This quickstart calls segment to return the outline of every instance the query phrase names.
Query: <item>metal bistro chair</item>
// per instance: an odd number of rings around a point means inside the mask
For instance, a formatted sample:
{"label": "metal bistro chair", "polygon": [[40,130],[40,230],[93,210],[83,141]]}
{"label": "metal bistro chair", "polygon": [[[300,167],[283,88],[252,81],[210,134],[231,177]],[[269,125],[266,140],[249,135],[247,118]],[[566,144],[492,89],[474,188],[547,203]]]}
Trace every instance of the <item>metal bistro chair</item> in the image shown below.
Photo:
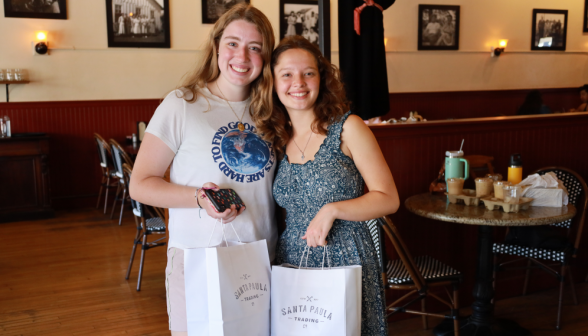
{"label": "metal bistro chair", "polygon": [[[123,224],[122,223],[122,218],[124,207],[124,203],[127,196],[128,191],[128,187],[125,183],[123,177],[123,170],[122,165],[125,163],[129,165],[132,170],[133,165],[133,161],[120,145],[120,144],[113,139],[110,139],[111,150],[112,154],[115,171],[115,175],[119,178],[119,183],[113,204],[110,219],[113,219],[113,216],[117,201],[120,200],[121,202],[121,207],[119,219],[119,225]],[[121,192],[122,190],[122,197],[118,198]]]}
{"label": "metal bistro chair", "polygon": [[[460,272],[429,256],[423,256],[413,259],[405,244],[394,225],[388,216],[366,222],[374,241],[381,265],[382,277],[386,291],[393,290],[410,291],[385,308],[388,316],[401,312],[422,315],[423,329],[428,329],[427,316],[434,316],[453,320],[453,326],[455,335],[459,336],[459,321],[458,284],[463,280]],[[438,314],[427,312],[425,301],[429,295],[447,306],[450,310],[449,315]],[[384,237],[382,230],[390,240],[400,259],[394,260],[388,260],[385,250]],[[445,300],[429,290],[434,287],[445,287],[452,286],[452,295],[447,291],[450,300]],[[422,310],[413,310],[408,307],[420,301]]]}
{"label": "metal bistro chair", "polygon": [[[153,234],[162,235],[166,235],[166,228],[163,210],[159,208],[146,206],[141,203],[136,201],[131,198],[131,203],[135,220],[137,227],[137,232],[133,243],[133,247],[125,279],[128,280],[133,263],[137,246],[141,243],[141,254],[137,287],[137,291],[140,291],[143,267],[145,255],[145,251],[154,247],[166,245],[166,242],[159,242],[167,237],[165,236],[150,242],[146,240],[148,236]],[[125,163],[123,165],[123,178],[127,186],[129,184],[132,172],[131,167]]]}
{"label": "metal bistro chair", "polygon": [[101,171],[102,169],[102,176],[100,188],[96,208],[98,208],[100,204],[100,200],[102,192],[105,188],[104,213],[106,214],[107,209],[108,195],[108,190],[116,185],[111,184],[111,178],[116,180],[115,171],[112,164],[112,158],[110,149],[107,142],[97,133],[94,133],[94,138],[96,142],[99,156]]}
{"label": "metal bistro chair", "polygon": [[[527,261],[525,278],[523,288],[523,295],[526,294],[531,268],[539,268],[558,278],[560,286],[556,325],[557,330],[561,330],[561,315],[565,278],[569,277],[574,303],[577,304],[577,300],[572,275],[570,271],[570,261],[576,258],[580,244],[588,203],[587,191],[588,187],[580,175],[573,171],[562,167],[547,167],[533,172],[542,175],[548,172],[554,172],[563,183],[568,192],[569,202],[577,208],[576,216],[572,219],[551,225],[567,229],[568,247],[563,247],[559,249],[553,249],[523,246],[515,244],[497,243],[493,244],[494,262],[495,267],[494,274],[494,282],[496,282],[496,273],[502,266],[520,261]],[[500,263],[498,255],[508,255],[522,257]],[[538,260],[540,259],[548,262],[546,263]],[[559,265],[559,272],[555,267]]]}

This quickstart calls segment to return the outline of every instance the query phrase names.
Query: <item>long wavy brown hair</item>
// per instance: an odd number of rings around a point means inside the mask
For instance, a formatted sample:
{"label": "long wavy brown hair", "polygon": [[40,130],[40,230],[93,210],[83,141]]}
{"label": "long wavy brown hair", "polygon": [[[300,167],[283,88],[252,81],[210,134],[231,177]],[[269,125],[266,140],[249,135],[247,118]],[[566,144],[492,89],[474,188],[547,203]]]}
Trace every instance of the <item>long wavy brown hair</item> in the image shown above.
{"label": "long wavy brown hair", "polygon": [[[274,51],[271,63],[272,74],[281,54],[288,50],[295,49],[302,49],[308,51],[315,59],[318,66],[320,81],[319,93],[314,106],[315,119],[311,127],[314,131],[324,135],[327,134],[327,127],[331,124],[337,122],[349,109],[349,104],[347,100],[343,83],[341,82],[339,69],[323,56],[318,48],[306,39],[300,36],[292,36],[283,39]],[[283,154],[285,147],[292,135],[292,128],[289,115],[285,107],[279,99],[275,89],[272,95],[272,101],[265,105],[273,108],[265,111],[270,113],[258,115],[256,122],[258,130],[263,136],[265,140],[273,143],[276,150],[279,154]]]}
{"label": "long wavy brown hair", "polygon": [[270,60],[275,43],[274,35],[272,27],[267,17],[258,9],[246,3],[241,3],[234,6],[219,18],[210,32],[202,53],[203,55],[192,72],[188,74],[180,86],[183,92],[187,90],[190,94],[183,93],[183,98],[189,102],[194,102],[197,98],[198,90],[205,87],[207,83],[215,81],[219,77],[220,73],[217,56],[220,40],[227,26],[234,21],[239,20],[244,20],[255,25],[262,37],[261,55],[264,63],[261,75],[250,84],[250,94],[251,98],[250,113],[254,120],[267,108],[273,108],[266,103],[271,100],[271,96],[273,89],[273,79]]}

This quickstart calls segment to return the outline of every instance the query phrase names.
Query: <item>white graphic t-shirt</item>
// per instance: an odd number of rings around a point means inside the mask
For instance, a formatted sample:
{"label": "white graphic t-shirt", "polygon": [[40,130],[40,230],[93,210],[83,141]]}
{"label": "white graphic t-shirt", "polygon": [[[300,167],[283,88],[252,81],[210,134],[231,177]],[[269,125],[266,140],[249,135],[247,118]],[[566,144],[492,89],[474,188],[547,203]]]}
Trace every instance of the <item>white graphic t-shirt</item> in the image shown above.
{"label": "white graphic t-shirt", "polygon": [[[173,160],[170,173],[170,179],[172,183],[200,188],[206,182],[214,182],[221,188],[233,188],[246,204],[246,210],[232,222],[243,243],[266,239],[271,260],[273,260],[277,236],[277,228],[274,222],[274,203],[272,195],[272,183],[276,164],[275,153],[271,144],[263,140],[257,133],[248,110],[250,99],[240,102],[229,102],[235,113],[240,117],[246,108],[242,121],[245,127],[243,131],[238,130],[238,120],[225,100],[211,94],[208,88],[199,90],[198,99],[193,103],[186,102],[181,96],[181,91],[171,92],[157,109],[146,130],[160,139],[176,154]],[[186,248],[206,247],[216,220],[208,216],[204,210],[200,211],[200,218],[198,208],[170,208],[169,213],[169,247]],[[210,244],[214,246],[222,241],[222,228],[217,225]],[[238,241],[229,225],[224,227],[228,240]]]}

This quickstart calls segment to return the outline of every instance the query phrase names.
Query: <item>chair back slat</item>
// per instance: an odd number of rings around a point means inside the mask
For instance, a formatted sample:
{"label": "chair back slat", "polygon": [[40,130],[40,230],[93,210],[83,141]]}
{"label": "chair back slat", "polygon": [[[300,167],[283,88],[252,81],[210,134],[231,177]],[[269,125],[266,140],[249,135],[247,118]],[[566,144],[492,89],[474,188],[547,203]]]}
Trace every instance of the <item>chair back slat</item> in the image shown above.
{"label": "chair back slat", "polygon": [[110,139],[109,141],[111,148],[112,155],[113,159],[114,167],[120,177],[123,175],[123,171],[122,167],[123,163],[127,163],[132,170],[133,162],[129,155],[125,151],[115,139]]}
{"label": "chair back slat", "polygon": [[108,159],[110,155],[110,151],[107,143],[99,134],[95,133],[94,134],[94,138],[96,142],[100,161],[100,165],[104,168],[107,168],[109,164],[109,160]]}
{"label": "chair back slat", "polygon": [[381,225],[379,224],[377,219],[373,219],[365,222],[366,226],[367,226],[374,245],[380,266],[380,267],[383,272],[386,263],[382,260],[383,256],[382,252],[383,248],[382,242],[383,243],[381,231]]}
{"label": "chair back slat", "polygon": [[[130,198],[133,211],[133,214],[137,217],[144,217],[144,208],[142,204],[131,197],[132,198]],[[132,169],[127,163],[123,163],[122,165],[123,177],[125,185],[128,186],[130,185],[130,181],[132,173]]]}
{"label": "chair back slat", "polygon": [[366,226],[367,226],[375,248],[378,259],[383,284],[387,287],[387,272],[386,268],[388,264],[388,260],[387,255],[385,250],[384,237],[382,226],[382,218],[374,219],[365,222]]}
{"label": "chair back slat", "polygon": [[563,222],[552,224],[554,226],[562,227],[570,229],[573,222],[577,223],[576,235],[574,243],[574,257],[580,245],[588,204],[588,186],[582,177],[577,173],[572,170],[562,167],[555,167],[550,167],[542,168],[534,172],[542,175],[546,174],[548,172],[554,172],[560,181],[561,180],[567,190],[569,202],[576,207],[577,213],[574,218]]}
{"label": "chair back slat", "polygon": [[113,162],[115,170],[119,173],[119,176],[123,174],[122,164],[123,164],[122,156],[120,151],[117,147],[113,146],[112,145],[111,149],[113,156]]}
{"label": "chair back slat", "polygon": [[415,287],[420,291],[425,285],[425,280],[418,268],[412,256],[407,248],[398,231],[388,216],[384,216],[382,224],[383,230],[391,241],[398,255],[405,267],[411,278],[414,283]]}

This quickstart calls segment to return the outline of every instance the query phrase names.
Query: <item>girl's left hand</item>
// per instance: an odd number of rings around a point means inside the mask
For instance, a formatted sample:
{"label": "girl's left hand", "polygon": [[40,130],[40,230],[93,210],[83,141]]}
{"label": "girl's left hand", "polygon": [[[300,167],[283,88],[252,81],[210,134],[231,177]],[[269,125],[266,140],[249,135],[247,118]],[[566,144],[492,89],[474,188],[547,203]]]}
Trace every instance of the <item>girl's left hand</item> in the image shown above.
{"label": "girl's left hand", "polygon": [[334,221],[336,218],[333,204],[327,204],[321,208],[321,209],[310,223],[305,234],[302,238],[303,239],[307,240],[307,245],[311,247],[324,246],[327,244],[326,238],[329,232],[332,227]]}

